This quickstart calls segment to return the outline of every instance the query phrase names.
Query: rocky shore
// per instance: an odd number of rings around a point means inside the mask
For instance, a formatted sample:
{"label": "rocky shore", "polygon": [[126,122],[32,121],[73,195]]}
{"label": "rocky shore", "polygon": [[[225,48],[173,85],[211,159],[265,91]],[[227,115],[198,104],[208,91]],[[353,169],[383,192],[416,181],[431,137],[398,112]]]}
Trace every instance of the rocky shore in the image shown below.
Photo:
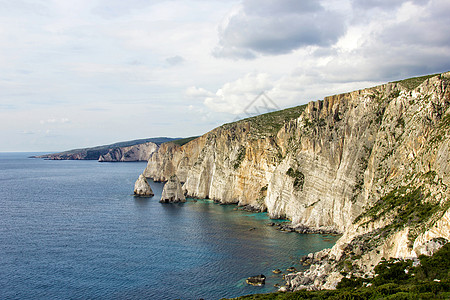
{"label": "rocky shore", "polygon": [[311,228],[300,224],[294,225],[288,222],[276,223],[272,222],[267,224],[269,225],[267,226],[272,226],[277,228],[278,230],[288,232],[294,232],[302,234],[327,234],[338,235],[343,233],[333,228]]}

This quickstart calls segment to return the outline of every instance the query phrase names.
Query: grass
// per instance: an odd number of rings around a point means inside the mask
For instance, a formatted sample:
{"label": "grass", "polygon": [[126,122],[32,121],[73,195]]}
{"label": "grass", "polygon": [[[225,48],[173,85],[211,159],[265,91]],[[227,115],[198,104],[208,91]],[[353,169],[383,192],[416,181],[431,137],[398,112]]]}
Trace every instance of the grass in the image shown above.
{"label": "grass", "polygon": [[394,81],[393,83],[399,83],[410,91],[415,89],[416,88],[426,80],[430,78],[441,74],[439,72],[438,74],[434,74],[423,76],[410,78],[398,81]]}
{"label": "grass", "polygon": [[175,144],[177,145],[182,146],[183,146],[183,145],[188,143],[189,142],[199,137],[200,136],[192,136],[194,137],[190,137],[176,140],[170,142]]}
{"label": "grass", "polygon": [[274,136],[282,127],[285,123],[290,121],[290,120],[298,118],[305,109],[306,105],[299,106],[264,114],[253,117],[240,120],[236,122],[222,125],[222,128],[227,129],[230,127],[242,122],[248,122],[252,128],[251,132],[259,136]]}

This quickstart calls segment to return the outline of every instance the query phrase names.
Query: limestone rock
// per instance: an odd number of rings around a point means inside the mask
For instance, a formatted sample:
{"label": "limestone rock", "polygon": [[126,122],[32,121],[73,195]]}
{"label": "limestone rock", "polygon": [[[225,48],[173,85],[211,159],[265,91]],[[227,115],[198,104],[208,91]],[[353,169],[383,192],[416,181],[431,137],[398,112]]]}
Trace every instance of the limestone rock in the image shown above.
{"label": "limestone rock", "polygon": [[181,184],[177,176],[173,174],[165,184],[163,189],[162,196],[160,202],[165,203],[187,202],[186,201],[182,188]]}
{"label": "limestone rock", "polygon": [[117,147],[109,149],[108,152],[100,156],[98,160],[100,162],[118,162],[141,161],[148,161],[150,155],[158,149],[158,147],[155,143],[151,142],[146,142],[148,143],[141,144],[125,147]]}
{"label": "limestone rock", "polygon": [[154,194],[145,176],[141,174],[138,179],[135,183],[134,191],[134,195],[139,196],[147,197],[151,197],[155,195]]}
{"label": "limestone rock", "polygon": [[[311,289],[319,289],[325,286],[335,287],[340,273],[335,262],[350,259],[359,272],[369,274],[382,257],[412,257],[434,251],[437,245],[428,243],[432,239],[441,238],[450,239],[450,212],[447,208],[450,195],[450,72],[424,79],[412,88],[404,82],[396,82],[324,98],[301,107],[246,119],[221,126],[182,146],[171,144],[163,145],[151,155],[144,173],[148,178],[164,181],[177,174],[187,196],[211,199],[221,203],[233,203],[267,212],[271,218],[285,218],[291,220],[291,226],[281,226],[284,230],[302,232],[331,232],[344,234],[329,252],[314,256],[304,262],[311,264],[311,270],[305,272],[307,279],[291,281],[303,285],[307,281]],[[418,214],[406,222],[397,215],[402,207],[388,207],[390,203],[402,203],[402,199],[415,202]],[[330,264],[322,264],[321,260],[331,260]],[[328,281],[327,274],[334,274]]]}
{"label": "limestone rock", "polygon": [[261,286],[265,284],[265,280],[266,278],[265,276],[261,274],[262,275],[253,276],[246,279],[246,283],[250,285],[257,286]]}

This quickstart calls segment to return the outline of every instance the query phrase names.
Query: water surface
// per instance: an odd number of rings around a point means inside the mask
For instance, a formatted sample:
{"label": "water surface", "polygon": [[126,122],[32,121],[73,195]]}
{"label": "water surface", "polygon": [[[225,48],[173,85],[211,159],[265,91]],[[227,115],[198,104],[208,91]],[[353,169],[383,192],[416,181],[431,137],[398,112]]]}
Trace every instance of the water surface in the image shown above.
{"label": "water surface", "polygon": [[[151,198],[136,198],[132,195],[134,182],[145,167],[145,163],[99,163],[95,161],[51,161],[27,158],[31,153],[0,153],[0,299],[217,299],[255,293],[275,291],[274,284],[282,282],[281,275],[272,275],[271,270],[277,268],[284,270],[291,266],[301,267],[296,263],[301,255],[332,246],[338,237],[326,235],[304,235],[280,232],[266,224],[271,222],[264,213],[255,214],[236,210],[234,205],[219,205],[207,200],[190,200],[183,204],[159,204],[163,184],[151,182],[155,196]],[[264,273],[268,278],[265,287],[253,287],[245,284],[245,277]]]}

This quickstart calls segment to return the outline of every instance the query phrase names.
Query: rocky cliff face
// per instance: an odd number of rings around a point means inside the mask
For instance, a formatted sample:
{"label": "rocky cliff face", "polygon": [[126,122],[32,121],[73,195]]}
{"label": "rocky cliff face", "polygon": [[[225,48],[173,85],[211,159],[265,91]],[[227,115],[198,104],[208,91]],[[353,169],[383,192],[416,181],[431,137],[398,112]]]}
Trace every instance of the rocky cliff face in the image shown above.
{"label": "rocky cliff face", "polygon": [[134,191],[134,195],[139,196],[146,197],[150,197],[154,196],[154,194],[146,178],[141,174],[138,179],[135,183]]}
{"label": "rocky cliff face", "polygon": [[450,140],[450,72],[439,75],[407,80],[334,96],[304,106],[264,115],[221,126],[181,147],[168,143],[152,154],[144,175],[163,182],[175,173],[184,184],[183,188],[189,197],[210,198],[223,203],[236,203],[266,210],[272,218],[289,218],[293,225],[341,231],[343,236],[328,254],[339,261],[358,255],[358,268],[366,272],[382,257],[415,256],[421,252],[424,244],[434,237],[450,238],[449,228]]}
{"label": "rocky cliff face", "polygon": [[183,192],[181,183],[176,175],[172,175],[169,179],[165,184],[163,189],[161,198],[160,202],[163,203],[169,203],[186,202],[186,200]]}
{"label": "rocky cliff face", "polygon": [[158,145],[152,142],[146,142],[148,143],[139,144],[131,146],[125,147],[119,147],[108,149],[108,152],[104,154],[99,156],[99,162],[117,162],[140,161],[148,161],[150,155],[158,149]]}
{"label": "rocky cliff face", "polygon": [[52,160],[89,160],[112,161],[147,161],[150,154],[158,148],[155,145],[159,146],[164,143],[176,140],[184,142],[192,139],[192,137],[183,140],[164,137],[157,137],[155,138],[150,138],[127,141],[106,145],[87,148],[75,149],[62,152],[35,156],[32,158],[42,158]]}

